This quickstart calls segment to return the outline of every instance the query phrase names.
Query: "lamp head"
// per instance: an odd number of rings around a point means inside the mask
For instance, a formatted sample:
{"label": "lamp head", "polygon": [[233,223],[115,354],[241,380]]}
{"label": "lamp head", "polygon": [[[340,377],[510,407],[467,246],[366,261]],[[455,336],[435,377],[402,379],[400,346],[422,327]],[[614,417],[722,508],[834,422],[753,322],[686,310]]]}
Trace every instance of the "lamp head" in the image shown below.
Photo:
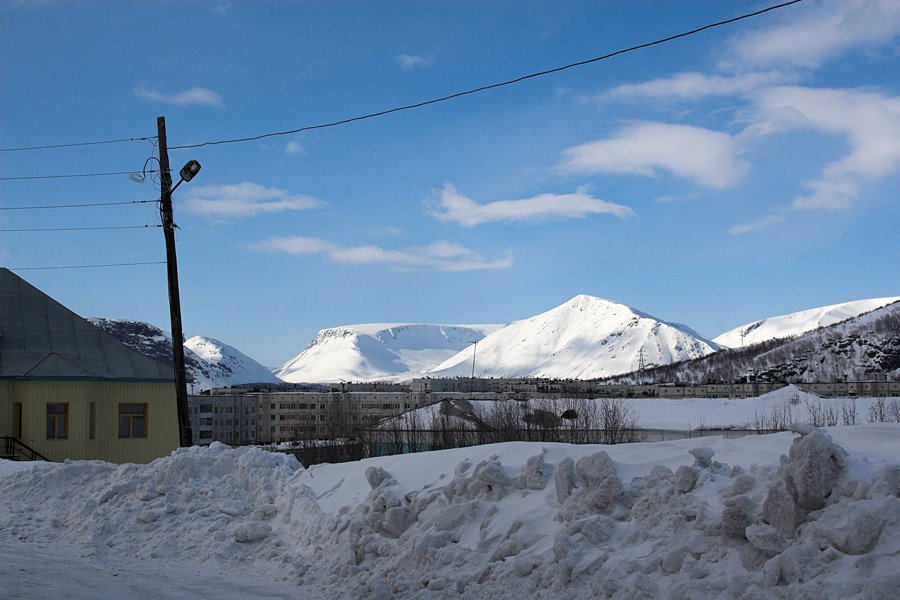
{"label": "lamp head", "polygon": [[195,160],[191,160],[180,170],[180,178],[186,182],[190,182],[194,177],[201,170],[201,166],[199,162]]}

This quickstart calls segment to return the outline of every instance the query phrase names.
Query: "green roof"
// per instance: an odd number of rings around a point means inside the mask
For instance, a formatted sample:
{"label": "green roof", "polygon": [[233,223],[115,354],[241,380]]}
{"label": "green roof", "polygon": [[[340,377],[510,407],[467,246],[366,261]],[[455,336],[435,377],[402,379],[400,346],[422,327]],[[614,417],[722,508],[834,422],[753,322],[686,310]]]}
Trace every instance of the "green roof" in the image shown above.
{"label": "green roof", "polygon": [[174,381],[173,368],[139,354],[48,296],[9,270],[0,267],[0,379],[16,379],[67,380],[76,379],[144,381]]}

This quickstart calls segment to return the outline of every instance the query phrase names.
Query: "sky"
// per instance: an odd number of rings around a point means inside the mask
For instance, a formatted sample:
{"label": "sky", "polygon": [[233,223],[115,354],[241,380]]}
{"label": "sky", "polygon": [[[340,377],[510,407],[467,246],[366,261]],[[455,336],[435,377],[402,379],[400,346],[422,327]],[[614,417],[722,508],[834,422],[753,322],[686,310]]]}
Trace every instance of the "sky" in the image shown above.
{"label": "sky", "polygon": [[[665,320],[687,324],[708,338],[755,319],[851,300],[900,294],[900,4],[894,0],[808,0],[692,36],[506,87],[347,125],[245,142],[169,150],[173,171],[194,158],[204,167],[174,194],[184,334],[214,337],[275,368],[300,352],[321,328],[368,322],[505,323],[546,311],[581,293],[621,302]],[[169,148],[296,129],[412,104],[602,55],[771,6],[777,2],[738,1],[382,2],[125,2],[33,0],[0,3],[0,149],[155,136],[157,116],[166,116]],[[15,268],[165,261],[161,228],[16,233],[10,229],[158,225],[152,172],[139,184],[126,175],[14,181],[12,177],[154,170],[154,140],[0,153],[0,218],[0,265]],[[83,316],[137,319],[170,329],[165,264],[120,267],[17,271],[24,278]],[[7,210],[15,207],[138,201],[142,204],[43,210]]]}

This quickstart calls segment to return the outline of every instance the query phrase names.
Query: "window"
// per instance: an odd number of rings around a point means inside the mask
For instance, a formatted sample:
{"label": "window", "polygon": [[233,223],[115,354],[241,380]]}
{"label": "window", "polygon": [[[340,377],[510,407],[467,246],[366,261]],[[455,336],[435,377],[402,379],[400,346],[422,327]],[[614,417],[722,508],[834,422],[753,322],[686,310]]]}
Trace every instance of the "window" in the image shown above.
{"label": "window", "polygon": [[67,438],[68,426],[68,404],[47,404],[47,439],[62,439]]}
{"label": "window", "polygon": [[146,438],[146,422],[147,404],[119,404],[118,427],[118,438]]}
{"label": "window", "polygon": [[95,439],[96,433],[96,402],[89,402],[89,439]]}

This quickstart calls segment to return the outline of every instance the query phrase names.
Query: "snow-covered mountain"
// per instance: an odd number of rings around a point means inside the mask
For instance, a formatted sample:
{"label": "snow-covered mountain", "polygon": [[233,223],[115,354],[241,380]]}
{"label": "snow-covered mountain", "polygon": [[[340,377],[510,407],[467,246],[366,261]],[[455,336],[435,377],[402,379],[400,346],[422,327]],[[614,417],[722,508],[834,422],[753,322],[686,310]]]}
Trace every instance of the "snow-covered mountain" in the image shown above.
{"label": "snow-covered mountain", "polygon": [[184,345],[187,351],[191,351],[194,355],[200,359],[200,367],[193,373],[195,380],[195,386],[201,389],[234,385],[244,383],[280,383],[281,381],[272,371],[235,348],[216,339],[200,336],[196,336],[187,340]]}
{"label": "snow-covered mountain", "polygon": [[382,324],[362,324],[323,329],[303,351],[274,372],[284,381],[314,383],[411,378],[433,367],[501,327],[497,325]]}
{"label": "snow-covered mountain", "polygon": [[[196,392],[213,387],[219,387],[245,383],[277,383],[282,382],[271,371],[233,347],[211,338],[197,336],[185,341],[185,367],[189,377],[194,380],[192,390]],[[139,321],[102,318],[92,318],[88,320],[137,352],[168,365],[173,364],[171,340],[163,330],[151,324]]]}
{"label": "snow-covered mountain", "polygon": [[889,381],[900,381],[900,302],[896,302],[852,318],[787,339],[774,339],[741,348],[727,349],[695,360],[632,374],[613,380],[628,383],[677,382],[685,383],[731,382],[750,375],[761,381],[779,381],[797,383],[820,381],[864,381],[868,380]]}
{"label": "snow-covered mountain", "polygon": [[[591,379],[629,372],[637,369],[641,353],[646,366],[660,365],[700,357],[716,351],[717,345],[682,325],[667,323],[622,304],[587,295],[579,295],[556,308],[528,319],[514,322],[488,336],[478,344],[475,360],[475,374],[479,377],[537,377]],[[472,349],[466,349],[432,369],[428,374],[435,377],[466,376],[472,373]]]}
{"label": "snow-covered mountain", "polygon": [[774,339],[784,338],[798,335],[843,321],[882,307],[900,300],[900,297],[887,297],[846,302],[763,319],[749,323],[724,333],[713,339],[719,345],[731,348],[746,346]]}

